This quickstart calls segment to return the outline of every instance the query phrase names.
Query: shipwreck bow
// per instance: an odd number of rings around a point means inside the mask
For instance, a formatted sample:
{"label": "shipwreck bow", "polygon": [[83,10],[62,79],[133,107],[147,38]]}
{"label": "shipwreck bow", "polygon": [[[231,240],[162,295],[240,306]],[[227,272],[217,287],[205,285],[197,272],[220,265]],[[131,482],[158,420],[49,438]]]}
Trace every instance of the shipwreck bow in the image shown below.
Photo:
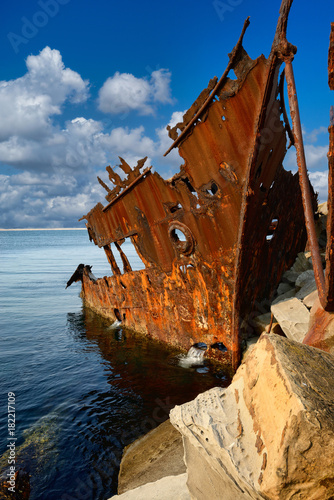
{"label": "shipwreck bow", "polygon": [[[111,267],[112,276],[91,280],[89,267],[81,267],[82,292],[86,303],[96,311],[137,331],[168,343],[187,349],[196,342],[204,342],[209,347],[207,355],[232,362],[235,368],[239,364],[242,341],[252,333],[249,319],[265,298],[270,298],[286,268],[291,266],[297,253],[305,247],[306,237],[303,209],[298,176],[284,170],[282,165],[287,149],[287,140],[291,144],[294,140],[287,118],[284,102],[284,74],[281,70],[282,63],[293,56],[297,49],[286,41],[287,19],[292,0],[282,2],[276,33],[268,60],[263,55],[252,61],[241,43],[250,20],[245,21],[240,38],[230,55],[228,66],[220,79],[213,78],[184,116],[182,121],[168,131],[173,143],[167,153],[176,146],[184,162],[179,171],[172,179],[165,180],[142,160],[132,169],[122,158],[120,166],[124,173],[122,177],[110,167],[106,167],[113,188],[98,179],[107,192],[107,205],[98,204],[84,217],[91,240],[104,250]],[[143,270],[134,272],[121,246],[125,240],[130,240],[143,263]],[[120,253],[123,269],[117,265],[113,250]],[[315,203],[313,192],[310,187],[312,207]],[[216,346],[226,345],[223,351]],[[236,79],[230,77],[233,69]]]}

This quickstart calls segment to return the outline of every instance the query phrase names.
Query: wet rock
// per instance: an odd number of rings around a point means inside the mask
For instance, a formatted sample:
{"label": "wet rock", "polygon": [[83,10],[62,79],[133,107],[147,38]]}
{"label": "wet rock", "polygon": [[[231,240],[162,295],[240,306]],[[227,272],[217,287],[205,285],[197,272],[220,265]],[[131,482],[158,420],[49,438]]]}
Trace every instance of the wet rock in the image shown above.
{"label": "wet rock", "polygon": [[183,435],[188,476],[187,484],[192,498],[198,500],[259,500],[265,498],[275,500],[301,499],[328,500],[334,496],[334,386],[330,382],[334,376],[334,356],[276,335],[263,334],[235,375],[231,384],[227,389],[215,388],[200,395],[193,401],[174,408],[171,412],[171,422]]}
{"label": "wet rock", "polygon": [[287,338],[301,342],[302,342],[308,330],[310,313],[304,304],[296,298],[294,297],[271,305],[271,311],[274,315],[277,321],[281,327]]}
{"label": "wet rock", "polygon": [[124,452],[121,463],[118,481],[118,495],[127,491],[138,487],[147,483],[156,481],[168,475],[178,475],[184,473],[186,469],[183,458],[183,448],[181,436],[171,424],[169,419],[144,436],[138,439],[127,447]]}

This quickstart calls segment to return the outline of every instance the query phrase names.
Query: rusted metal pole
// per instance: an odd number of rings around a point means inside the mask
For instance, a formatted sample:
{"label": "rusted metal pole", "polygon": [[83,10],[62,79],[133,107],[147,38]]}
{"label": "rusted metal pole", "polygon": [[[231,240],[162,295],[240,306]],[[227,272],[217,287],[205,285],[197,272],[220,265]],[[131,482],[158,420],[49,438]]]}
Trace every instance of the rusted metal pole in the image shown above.
{"label": "rusted metal pole", "polygon": [[277,51],[275,50],[282,45],[282,41],[286,42],[286,37],[288,18],[289,14],[293,1],[294,0],[282,0],[279,13],[279,17],[276,29],[276,31],[272,46],[272,51]]}
{"label": "rusted metal pole", "polygon": [[328,205],[327,228],[326,266],[326,275],[325,279],[326,285],[325,304],[324,309],[331,312],[334,312],[334,205],[333,207],[334,202],[333,198],[334,194],[334,108],[332,105],[330,112],[329,140],[328,165]]}
{"label": "rusted metal pole", "polygon": [[[334,194],[334,107],[332,106],[330,110],[329,142],[328,163],[328,205],[327,228],[326,266],[326,275],[325,279],[326,285],[326,305],[325,309],[330,312],[334,312],[334,202],[333,198]],[[328,82],[330,90],[334,90],[334,23],[331,23],[330,42],[328,56]]]}
{"label": "rusted metal pole", "polygon": [[297,95],[291,58],[285,59],[285,71],[291,116],[295,141],[300,184],[302,195],[305,219],[307,232],[312,258],[314,273],[320,302],[324,308],[326,304],[325,291],[325,281],[318,242],[316,233],[309,181],[307,173],[306,163],[298,104]]}

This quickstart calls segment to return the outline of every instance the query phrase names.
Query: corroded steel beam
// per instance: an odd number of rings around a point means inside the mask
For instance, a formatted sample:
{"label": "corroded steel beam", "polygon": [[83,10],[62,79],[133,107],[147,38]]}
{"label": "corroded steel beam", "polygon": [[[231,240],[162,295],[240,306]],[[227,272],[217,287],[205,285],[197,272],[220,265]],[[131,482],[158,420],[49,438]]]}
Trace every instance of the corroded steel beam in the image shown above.
{"label": "corroded steel beam", "polygon": [[307,172],[301,125],[296,89],[291,58],[285,58],[285,74],[287,82],[290,110],[293,127],[293,131],[297,156],[297,160],[304,210],[309,245],[311,250],[314,273],[320,301],[323,306],[325,306],[325,281],[318,241],[315,225],[314,214],[310,185]]}
{"label": "corroded steel beam", "polygon": [[[332,105],[330,113],[329,140],[328,165],[328,205],[327,228],[326,266],[325,285],[325,300],[324,309],[327,311],[334,312],[334,208],[333,204],[334,190],[334,108]],[[334,23],[332,23],[332,35],[334,32]],[[334,53],[334,45],[332,45],[332,50]]]}
{"label": "corroded steel beam", "polygon": [[[326,268],[326,295],[324,307],[327,311],[334,312],[334,205],[334,151],[334,107],[332,106],[330,110],[329,142],[328,163],[328,168],[329,172],[328,177],[328,205],[327,228]],[[330,43],[328,57],[328,81],[330,90],[334,90],[334,23],[331,23]]]}

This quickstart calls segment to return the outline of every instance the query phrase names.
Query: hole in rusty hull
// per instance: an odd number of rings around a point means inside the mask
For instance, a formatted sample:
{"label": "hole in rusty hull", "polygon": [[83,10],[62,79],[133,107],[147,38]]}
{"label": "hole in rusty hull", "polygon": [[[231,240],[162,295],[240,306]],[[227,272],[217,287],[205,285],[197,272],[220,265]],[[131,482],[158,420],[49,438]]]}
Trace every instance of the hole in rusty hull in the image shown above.
{"label": "hole in rusty hull", "polygon": [[189,177],[185,177],[181,179],[186,185],[188,189],[190,192],[191,193],[198,198],[198,194],[194,187],[192,185],[188,178]]}
{"label": "hole in rusty hull", "polygon": [[258,179],[260,176],[262,172],[262,161],[257,169],[255,176],[255,179]]}
{"label": "hole in rusty hull", "polygon": [[207,348],[207,344],[203,342],[200,342],[193,344],[192,348],[193,347],[194,347],[198,349],[203,350],[205,351]]}
{"label": "hole in rusty hull", "polygon": [[214,182],[212,182],[211,186],[212,187],[206,190],[206,194],[211,195],[209,196],[213,196],[217,194],[218,192],[218,187],[216,183]]}
{"label": "hole in rusty hull", "polygon": [[121,315],[119,309],[115,308],[114,307],[114,312],[115,316],[118,321],[121,321]]}
{"label": "hole in rusty hull", "polygon": [[213,344],[210,347],[213,349],[217,349],[222,352],[227,352],[228,349],[227,348],[222,342],[217,342]]}
{"label": "hole in rusty hull", "polygon": [[278,225],[278,220],[277,218],[273,218],[270,223],[268,230],[268,232],[266,236],[266,239],[267,241],[271,241],[273,238]]}
{"label": "hole in rusty hull", "polygon": [[173,206],[170,208],[170,212],[173,213],[177,212],[177,211],[182,209],[182,206],[179,202],[178,204]]}

